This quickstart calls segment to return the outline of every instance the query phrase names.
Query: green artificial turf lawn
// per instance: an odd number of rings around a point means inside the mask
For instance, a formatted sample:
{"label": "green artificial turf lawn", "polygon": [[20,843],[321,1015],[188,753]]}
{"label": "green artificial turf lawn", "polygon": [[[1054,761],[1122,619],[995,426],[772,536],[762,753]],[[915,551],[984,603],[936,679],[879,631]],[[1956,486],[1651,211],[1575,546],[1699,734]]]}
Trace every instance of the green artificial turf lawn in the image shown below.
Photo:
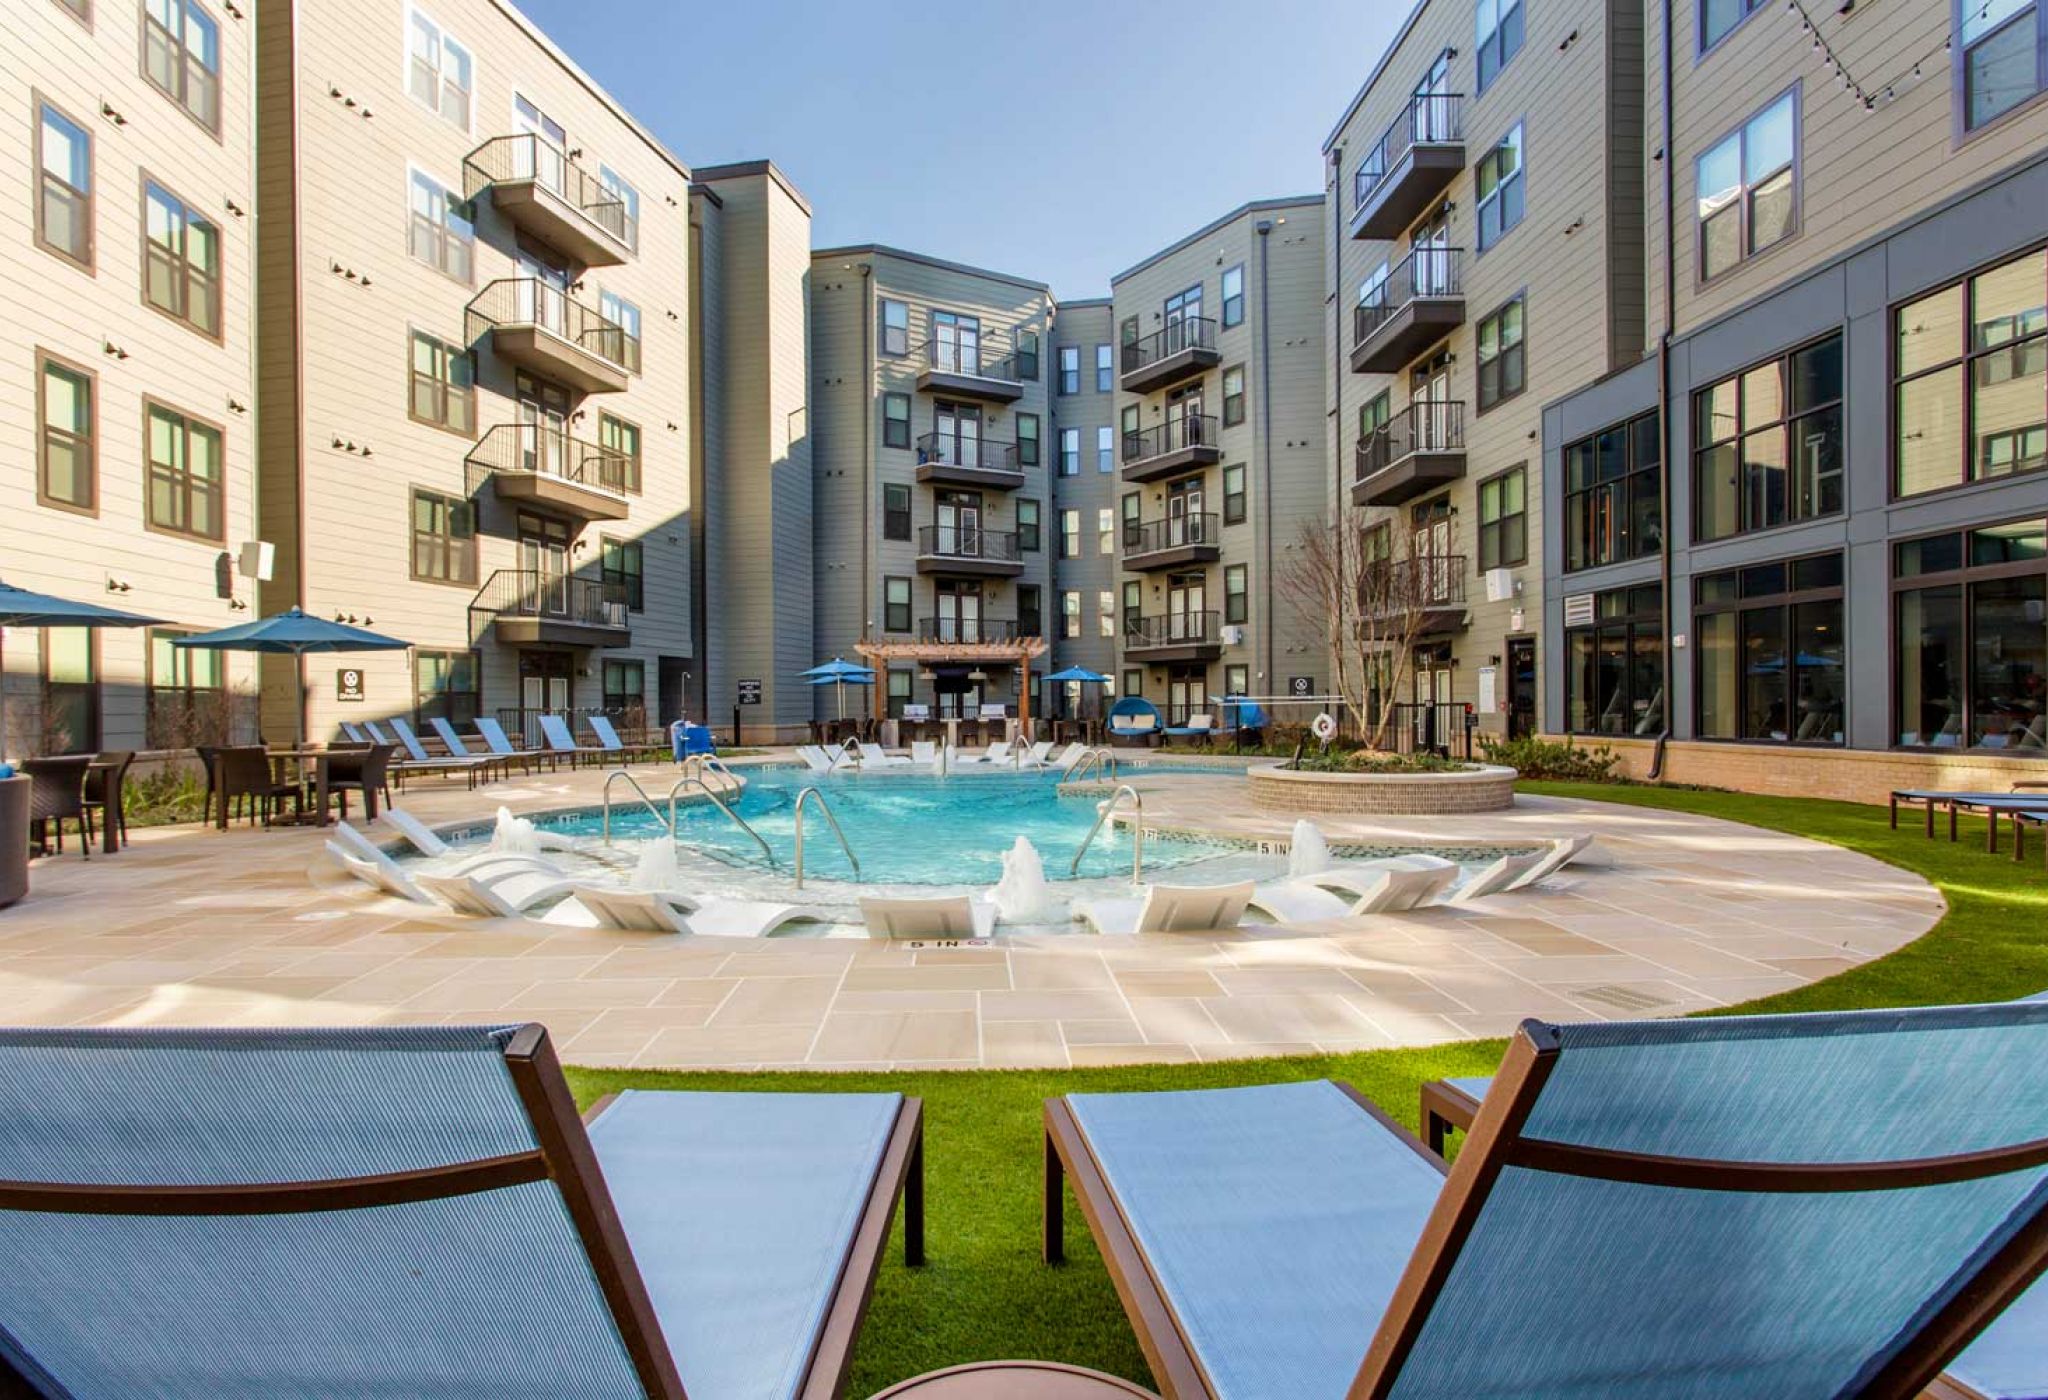
{"label": "green artificial turf lawn", "polygon": [[[1038,1261],[1043,1099],[1067,1092],[1189,1089],[1327,1077],[1348,1080],[1400,1121],[1414,1126],[1419,1085],[1437,1077],[1492,1073],[1502,1049],[1501,1041],[1326,1057],[1087,1070],[900,1073],[693,1073],[569,1070],[580,1102],[623,1088],[769,1089],[795,1091],[899,1091],[925,1100],[928,1264],[914,1272],[901,1265],[900,1222],[861,1340],[847,1394],[861,1397],[908,1376],[972,1360],[1009,1357],[1056,1359],[1146,1381],[1145,1364],[1078,1210],[1066,1212],[1068,1264],[1051,1269]],[[1959,843],[1923,838],[1917,811],[1893,833],[1884,810],[1835,802],[1653,787],[1523,784],[1524,791],[1687,811],[1803,834],[1863,852],[1920,874],[1942,890],[1950,911],[1932,932],[1898,952],[1827,980],[1734,1009],[1742,1011],[1796,1011],[2001,1000],[2048,988],[2048,882],[2037,847],[2024,867],[1983,850],[1983,822],[1965,822]]]}

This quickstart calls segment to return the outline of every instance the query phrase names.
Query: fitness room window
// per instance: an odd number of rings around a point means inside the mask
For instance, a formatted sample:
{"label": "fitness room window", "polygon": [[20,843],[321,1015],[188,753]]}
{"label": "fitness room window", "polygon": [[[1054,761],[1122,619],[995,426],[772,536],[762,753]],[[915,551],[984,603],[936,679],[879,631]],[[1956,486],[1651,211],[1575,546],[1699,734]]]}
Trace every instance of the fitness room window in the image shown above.
{"label": "fitness room window", "polygon": [[1843,741],[1845,680],[1843,558],[1838,552],[1709,573],[1695,578],[1693,630],[1697,675],[1696,732],[1700,738],[1839,746]]}
{"label": "fitness room window", "polygon": [[1934,749],[1963,748],[2048,756],[2048,521],[2033,519],[1900,542],[1893,546],[1893,656],[1896,729],[1901,747]]}
{"label": "fitness room window", "polygon": [[1661,652],[1662,607],[1661,586],[1651,584],[1565,600],[1565,703],[1569,733],[1650,736],[1664,727]]}

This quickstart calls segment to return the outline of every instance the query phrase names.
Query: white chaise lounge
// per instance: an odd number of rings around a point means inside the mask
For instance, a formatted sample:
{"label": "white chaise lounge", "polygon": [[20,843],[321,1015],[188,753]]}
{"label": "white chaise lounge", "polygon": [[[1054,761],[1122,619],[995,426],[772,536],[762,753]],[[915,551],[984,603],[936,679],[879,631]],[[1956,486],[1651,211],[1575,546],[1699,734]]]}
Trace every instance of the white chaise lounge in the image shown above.
{"label": "white chaise lounge", "polygon": [[618,930],[752,938],[763,937],[786,924],[815,917],[799,905],[714,899],[699,901],[679,892],[627,890],[576,884],[569,892],[575,903],[603,928]]}
{"label": "white chaise lounge", "polygon": [[574,886],[557,866],[533,856],[507,855],[473,865],[461,873],[420,874],[414,883],[452,910],[481,917],[516,918],[535,906],[566,895]]}
{"label": "white chaise lounge", "polygon": [[992,933],[996,916],[995,906],[984,900],[963,895],[934,897],[896,897],[862,896],[858,904],[869,933],[887,937],[947,938],[986,938]]}
{"label": "white chaise lounge", "polygon": [[1154,884],[1146,887],[1142,897],[1111,897],[1074,902],[1073,915],[1104,934],[1125,934],[1198,932],[1236,927],[1256,891],[1252,881],[1228,885],[1190,887]]}

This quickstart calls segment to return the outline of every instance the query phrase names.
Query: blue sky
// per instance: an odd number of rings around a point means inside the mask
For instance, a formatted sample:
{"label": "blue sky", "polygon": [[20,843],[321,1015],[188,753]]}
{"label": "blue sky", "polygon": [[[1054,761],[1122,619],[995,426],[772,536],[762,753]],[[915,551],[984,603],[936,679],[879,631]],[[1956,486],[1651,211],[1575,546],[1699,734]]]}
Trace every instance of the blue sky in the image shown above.
{"label": "blue sky", "polygon": [[519,0],[531,17],[689,164],[773,158],[813,203],[815,246],[883,242],[1044,280],[1068,299],[1106,294],[1109,276],[1248,199],[1320,190],[1319,146],[1406,13],[1408,0],[975,0],[914,4],[873,0]]}

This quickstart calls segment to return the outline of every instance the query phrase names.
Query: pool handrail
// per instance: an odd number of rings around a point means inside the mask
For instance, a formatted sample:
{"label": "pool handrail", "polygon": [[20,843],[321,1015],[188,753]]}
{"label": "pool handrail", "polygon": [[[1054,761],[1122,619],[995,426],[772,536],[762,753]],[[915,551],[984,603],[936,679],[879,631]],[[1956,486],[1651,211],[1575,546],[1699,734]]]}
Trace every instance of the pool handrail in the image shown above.
{"label": "pool handrail", "polygon": [[1114,751],[1107,747],[1099,746],[1089,751],[1067,774],[1057,776],[1056,781],[1061,784],[1078,783],[1089,773],[1098,772],[1104,775],[1106,781],[1115,783],[1119,776],[1118,758]]}
{"label": "pool handrail", "polygon": [[1125,795],[1129,795],[1135,814],[1132,883],[1139,884],[1141,876],[1144,825],[1142,796],[1131,784],[1117,785],[1110,798],[1102,805],[1096,821],[1076,852],[1070,864],[1070,876],[1077,874],[1083,856],[1104,825],[1109,822]]}
{"label": "pool handrail", "polygon": [[794,809],[795,841],[795,883],[797,888],[802,889],[804,865],[804,812],[807,801],[815,798],[848,859],[856,876],[860,875],[860,865],[822,791],[815,786],[807,786],[799,793]]}
{"label": "pool handrail", "polygon": [[[606,844],[610,844],[611,816],[611,791],[613,783],[623,777],[657,821],[663,821],[662,813],[636,778],[626,768],[618,768],[608,774],[602,792],[602,838]],[[672,812],[671,817],[665,824],[670,836],[674,833]]]}
{"label": "pool handrail", "polygon": [[733,810],[702,777],[686,773],[672,787],[668,796],[669,810],[668,825],[672,838],[676,828],[676,805],[680,794],[687,788],[693,786],[701,790],[714,806],[755,841],[772,867],[776,863],[772,849],[754,828]]}

